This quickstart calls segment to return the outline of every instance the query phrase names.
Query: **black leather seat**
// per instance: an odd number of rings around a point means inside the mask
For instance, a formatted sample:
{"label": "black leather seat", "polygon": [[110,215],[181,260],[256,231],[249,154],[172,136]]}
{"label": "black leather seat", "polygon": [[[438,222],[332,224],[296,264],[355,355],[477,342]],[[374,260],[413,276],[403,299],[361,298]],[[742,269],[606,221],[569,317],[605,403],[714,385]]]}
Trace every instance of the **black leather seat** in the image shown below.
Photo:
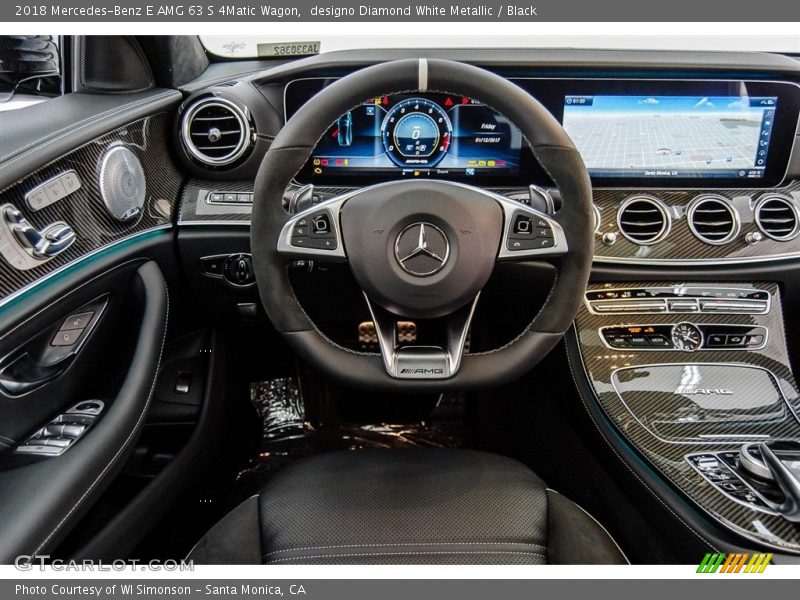
{"label": "black leather seat", "polygon": [[230,512],[195,546],[188,558],[204,564],[626,564],[625,557],[611,537],[587,512],[552,490],[524,465],[504,457],[475,451],[436,449],[404,449],[327,453],[299,461],[280,470],[262,491]]}

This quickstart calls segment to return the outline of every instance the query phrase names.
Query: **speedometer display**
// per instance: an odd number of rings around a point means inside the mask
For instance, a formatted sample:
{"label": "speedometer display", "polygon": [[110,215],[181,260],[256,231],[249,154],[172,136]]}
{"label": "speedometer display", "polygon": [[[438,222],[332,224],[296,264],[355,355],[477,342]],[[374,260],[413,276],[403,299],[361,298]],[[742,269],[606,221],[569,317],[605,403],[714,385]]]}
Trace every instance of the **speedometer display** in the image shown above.
{"label": "speedometer display", "polygon": [[419,166],[432,167],[439,163],[448,151],[452,134],[452,127],[449,117],[441,107],[432,101],[422,98],[409,98],[394,106],[386,115],[381,126],[381,135],[384,149],[391,160],[400,167]]}
{"label": "speedometer display", "polygon": [[475,99],[438,93],[388,95],[369,99],[340,117],[318,143],[311,161],[311,175],[321,181],[329,177],[437,177],[463,179],[487,176],[501,181],[519,175],[522,143],[522,134],[507,118]]}

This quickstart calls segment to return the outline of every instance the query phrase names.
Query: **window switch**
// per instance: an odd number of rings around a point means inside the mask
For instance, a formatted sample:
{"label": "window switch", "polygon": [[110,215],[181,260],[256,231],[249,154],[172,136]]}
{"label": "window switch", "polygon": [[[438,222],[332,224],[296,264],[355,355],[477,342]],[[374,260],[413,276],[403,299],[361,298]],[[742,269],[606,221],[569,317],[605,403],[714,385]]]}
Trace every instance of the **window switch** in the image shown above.
{"label": "window switch", "polygon": [[51,423],[45,427],[43,432],[45,436],[52,437],[67,437],[76,438],[83,434],[87,427],[86,425],[77,423]]}
{"label": "window switch", "polygon": [[174,393],[180,395],[185,395],[190,392],[192,379],[191,374],[187,373],[179,373],[174,388]]}
{"label": "window switch", "polygon": [[74,440],[75,438],[51,436],[44,437],[38,437],[28,440],[27,444],[35,443],[36,445],[51,446],[62,448],[68,447]]}

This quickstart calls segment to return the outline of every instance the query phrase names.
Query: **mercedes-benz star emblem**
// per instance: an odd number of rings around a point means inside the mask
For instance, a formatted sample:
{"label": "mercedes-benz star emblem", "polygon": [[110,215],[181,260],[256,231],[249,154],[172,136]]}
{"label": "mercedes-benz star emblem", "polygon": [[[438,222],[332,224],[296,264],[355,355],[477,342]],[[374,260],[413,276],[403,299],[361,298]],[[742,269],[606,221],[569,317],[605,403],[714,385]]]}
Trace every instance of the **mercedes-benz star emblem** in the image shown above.
{"label": "mercedes-benz star emblem", "polygon": [[422,277],[435,274],[445,266],[449,258],[450,248],[448,239],[442,230],[433,224],[425,222],[418,222],[408,226],[399,233],[395,243],[395,256],[402,269],[412,275]]}

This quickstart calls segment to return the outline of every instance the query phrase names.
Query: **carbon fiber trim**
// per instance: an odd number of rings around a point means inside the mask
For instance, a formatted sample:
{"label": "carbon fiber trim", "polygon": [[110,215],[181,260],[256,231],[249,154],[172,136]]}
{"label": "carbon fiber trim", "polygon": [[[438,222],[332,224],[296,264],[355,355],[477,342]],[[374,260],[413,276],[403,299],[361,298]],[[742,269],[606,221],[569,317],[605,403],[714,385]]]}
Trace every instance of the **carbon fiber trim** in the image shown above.
{"label": "carbon fiber trim", "polygon": [[[17,270],[0,257],[0,304],[20,290],[53,272],[101,248],[143,232],[170,226],[182,179],[170,156],[167,136],[170,121],[166,113],[159,113],[117,129],[79,148],[38,170],[16,184],[0,191],[0,205],[7,203],[13,204],[35,228],[42,229],[55,221],[64,221],[74,229],[77,239],[66,251],[41,265],[26,271]],[[99,184],[99,173],[103,156],[111,146],[123,144],[137,155],[143,166],[146,179],[146,198],[140,217],[129,222],[120,222],[109,214],[102,200]],[[39,185],[69,170],[74,170],[80,179],[81,187],[69,195],[37,211],[32,211],[25,201],[25,195]]]}
{"label": "carbon fiber trim", "polygon": [[[254,182],[249,180],[227,181],[210,181],[193,179],[189,181],[185,187],[181,196],[178,225],[232,223],[230,224],[250,225],[251,206],[224,205],[208,206],[205,201],[207,192],[212,191],[243,192],[249,193],[253,191]],[[343,194],[356,188],[347,188],[317,187],[314,192],[329,196]]]}
{"label": "carbon fiber trim", "polygon": [[[593,195],[594,201],[601,214],[601,223],[595,241],[595,261],[603,261],[651,263],[680,261],[703,262],[735,261],[776,258],[788,258],[784,255],[795,255],[800,259],[800,237],[784,242],[775,241],[766,237],[757,243],[751,245],[744,240],[748,233],[760,233],[752,209],[758,199],[766,193],[777,193],[791,197],[793,192],[796,201],[800,203],[800,181],[795,181],[784,188],[772,189],[671,190],[595,189]],[[692,232],[686,219],[686,210],[692,200],[711,191],[735,202],[742,229],[733,241],[727,244],[715,245],[702,242]],[[643,194],[656,197],[670,209],[672,224],[670,232],[661,242],[646,246],[633,243],[621,235],[617,222],[617,213],[620,206],[629,198]],[[616,242],[611,246],[603,242],[603,235],[616,234]]]}
{"label": "carbon fiber trim", "polygon": [[[772,302],[771,313],[760,315],[724,315],[702,314],[680,315],[595,315],[583,307],[576,320],[579,348],[586,373],[602,409],[626,440],[654,465],[660,473],[710,515],[730,529],[747,538],[781,550],[800,553],[800,527],[781,518],[743,505],[717,490],[694,469],[685,458],[686,454],[737,449],[748,436],[768,434],[775,437],[800,438],[800,398],[789,362],[778,286],[774,284],[757,284],[735,283],[730,286],[770,291]],[[642,373],[655,363],[659,365],[693,365],[738,364],[763,369],[774,375],[776,389],[765,390],[765,395],[780,392],[782,402],[773,404],[773,409],[784,404],[785,410],[776,417],[779,409],[770,412],[770,422],[747,419],[717,422],[712,419],[700,424],[679,405],[684,399],[669,388],[672,378],[658,385],[656,370],[647,374],[657,379],[647,392],[647,384],[637,384],[635,402],[627,404],[615,388],[615,373]],[[598,332],[601,327],[618,324],[633,325],[641,323],[670,324],[684,320],[700,323],[727,324],[768,327],[770,334],[766,346],[760,350],[730,350],[686,352],[666,351],[656,354],[634,350],[611,350],[604,345]],[[725,399],[711,395],[708,401],[713,405],[725,408]],[[648,287],[646,282],[626,283],[622,287]],[[736,388],[739,383],[732,376],[724,386]],[[610,289],[606,284],[591,284],[588,289]],[[674,282],[687,285],[714,285],[703,283]],[[682,416],[687,418],[683,426],[678,419]],[[658,422],[665,415],[669,422]],[[653,424],[660,430],[654,435]]]}

